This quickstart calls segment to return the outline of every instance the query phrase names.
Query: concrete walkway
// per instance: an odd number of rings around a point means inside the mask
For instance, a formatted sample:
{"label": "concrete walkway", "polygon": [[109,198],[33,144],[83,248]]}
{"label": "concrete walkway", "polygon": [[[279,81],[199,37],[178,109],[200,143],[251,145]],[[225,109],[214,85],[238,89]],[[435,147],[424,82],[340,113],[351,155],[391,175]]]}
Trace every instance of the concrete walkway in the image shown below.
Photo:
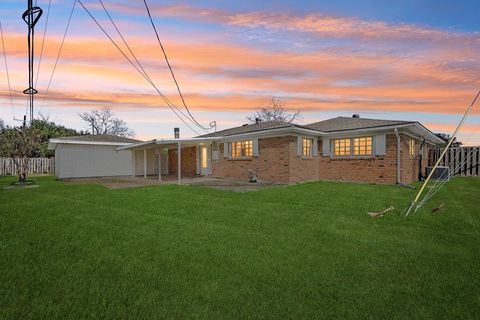
{"label": "concrete walkway", "polygon": [[[164,185],[177,184],[177,176],[162,176],[162,181],[158,181],[158,176],[148,176],[147,179],[140,177],[115,177],[93,178],[87,178],[65,179],[64,182],[70,184],[99,184],[111,189],[116,189],[131,188],[158,185]],[[278,186],[282,184],[270,183],[252,183],[231,179],[225,179],[213,177],[182,177],[182,185],[202,186],[225,190],[240,192],[255,191],[267,187]]]}

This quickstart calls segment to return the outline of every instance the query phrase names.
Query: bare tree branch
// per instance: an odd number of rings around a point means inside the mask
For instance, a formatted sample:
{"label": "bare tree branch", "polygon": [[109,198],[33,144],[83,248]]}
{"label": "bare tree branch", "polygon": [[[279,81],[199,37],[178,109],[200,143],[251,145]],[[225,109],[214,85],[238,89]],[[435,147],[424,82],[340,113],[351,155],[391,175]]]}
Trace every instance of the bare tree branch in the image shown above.
{"label": "bare tree branch", "polygon": [[112,112],[110,108],[106,107],[99,110],[93,110],[89,112],[79,113],[80,118],[89,125],[85,129],[93,134],[108,134],[120,136],[125,137],[130,137],[134,136],[134,131],[128,128],[127,124],[124,120],[120,119]]}
{"label": "bare tree branch", "polygon": [[286,122],[290,123],[301,117],[300,109],[295,110],[287,107],[278,99],[273,96],[271,101],[268,106],[263,107],[252,115],[246,118],[252,123],[258,122],[258,120],[263,121],[270,121],[274,120],[279,121]]}

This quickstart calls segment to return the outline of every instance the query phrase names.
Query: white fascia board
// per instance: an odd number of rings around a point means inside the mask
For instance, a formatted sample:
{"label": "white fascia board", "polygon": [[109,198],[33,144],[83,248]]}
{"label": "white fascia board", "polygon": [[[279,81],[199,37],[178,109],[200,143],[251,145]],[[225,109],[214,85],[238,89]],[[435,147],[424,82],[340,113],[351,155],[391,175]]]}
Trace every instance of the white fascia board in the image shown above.
{"label": "white fascia board", "polygon": [[132,144],[130,143],[120,143],[110,142],[90,141],[79,141],[75,140],[59,139],[50,139],[49,141],[49,145],[51,144],[53,148],[55,148],[57,144],[67,144],[88,145],[100,145],[119,146],[126,146]]}
{"label": "white fascia board", "polygon": [[326,133],[325,132],[325,136],[330,137],[349,137],[358,135],[359,133],[364,134],[375,134],[382,133],[390,131],[393,131],[396,127],[396,129],[408,127],[414,125],[414,123],[411,123],[407,124],[391,126],[373,127],[358,129],[346,130],[334,131]]}
{"label": "white fascia board", "polygon": [[[417,123],[412,129],[413,133],[411,132],[407,132],[403,130],[402,131],[401,133],[405,134],[413,138],[415,138],[421,140],[425,139],[426,142],[432,145],[435,145],[444,143],[445,141],[435,135],[435,134],[419,123]],[[411,128],[407,128],[405,129],[409,129]]]}
{"label": "white fascia board", "polygon": [[425,132],[426,132],[425,139],[428,136],[429,139],[432,144],[441,144],[445,143],[445,141],[437,136],[431,131],[427,128],[421,124],[417,122],[416,125],[416,127]]}
{"label": "white fascia board", "polygon": [[240,140],[238,139],[261,138],[267,138],[283,136],[290,135],[300,135],[312,137],[317,137],[322,136],[323,133],[315,130],[301,128],[295,127],[281,127],[283,128],[272,129],[268,130],[258,131],[227,136],[221,137],[221,140],[226,142]]}
{"label": "white fascia board", "polygon": [[221,137],[205,137],[203,138],[195,138],[175,139],[166,139],[156,140],[156,144],[160,145],[165,144],[175,144],[179,143],[179,142],[183,144],[194,143],[199,143],[216,141],[221,139]]}
{"label": "white fascia board", "polygon": [[124,150],[133,149],[139,147],[148,145],[153,144],[151,145],[155,144],[156,140],[155,139],[144,142],[134,143],[127,144],[123,146],[118,147],[117,150]]}
{"label": "white fascia board", "polygon": [[[425,138],[428,142],[432,144],[436,144],[443,143],[443,141],[432,133],[432,132],[419,123],[417,122],[405,124],[390,126],[386,126],[371,128],[366,128],[351,130],[345,130],[325,133],[324,135],[330,138],[334,138],[336,137],[341,138],[345,137],[345,138],[358,136],[359,134],[364,135],[372,135],[393,132],[394,129],[401,130],[400,133],[408,134],[413,137],[419,139]],[[417,134],[412,133],[408,133],[409,128],[411,131],[418,130]]]}

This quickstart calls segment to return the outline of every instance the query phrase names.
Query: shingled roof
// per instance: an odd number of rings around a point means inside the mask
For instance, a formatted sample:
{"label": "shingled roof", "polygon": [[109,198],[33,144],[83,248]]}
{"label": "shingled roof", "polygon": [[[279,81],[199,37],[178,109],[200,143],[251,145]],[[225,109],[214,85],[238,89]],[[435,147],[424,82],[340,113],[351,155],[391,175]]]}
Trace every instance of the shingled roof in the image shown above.
{"label": "shingled roof", "polygon": [[223,130],[216,132],[199,136],[200,137],[218,137],[235,135],[239,134],[256,132],[280,128],[294,127],[319,131],[320,132],[330,132],[343,131],[390,126],[394,126],[406,124],[412,124],[417,123],[412,121],[388,120],[347,117],[338,117],[306,125],[296,125],[296,124],[279,121],[270,121],[260,122],[256,124],[248,124],[241,126]]}
{"label": "shingled roof", "polygon": [[327,132],[344,131],[361,129],[381,127],[389,126],[393,126],[405,124],[412,124],[417,123],[410,121],[388,120],[373,119],[350,117],[338,117],[330,119],[306,125],[305,127],[323,132]]}
{"label": "shingled roof", "polygon": [[95,142],[99,142],[118,143],[133,143],[142,142],[139,140],[113,135],[105,134],[101,134],[99,135],[87,135],[73,136],[69,136],[60,138],[58,139],[70,141]]}
{"label": "shingled roof", "polygon": [[242,126],[232,128],[223,130],[208,134],[200,136],[198,136],[204,138],[211,137],[217,137],[228,136],[246,133],[250,133],[252,132],[268,130],[280,128],[293,127],[298,126],[291,123],[273,120],[274,121],[269,121],[261,122],[253,124],[246,124]]}

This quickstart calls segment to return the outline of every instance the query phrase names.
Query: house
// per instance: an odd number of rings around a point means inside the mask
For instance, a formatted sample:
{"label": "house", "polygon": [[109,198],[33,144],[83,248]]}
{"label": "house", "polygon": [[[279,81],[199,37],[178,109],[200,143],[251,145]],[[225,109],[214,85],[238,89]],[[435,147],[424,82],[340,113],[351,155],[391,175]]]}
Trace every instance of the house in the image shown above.
{"label": "house", "polygon": [[[167,139],[138,142],[118,141],[108,144],[108,152],[102,153],[98,149],[107,149],[106,142],[102,141],[100,136],[92,145],[96,154],[91,155],[92,159],[102,156],[93,162],[97,163],[95,169],[89,167],[88,176],[128,175],[143,176],[156,176],[161,180],[162,176],[175,175],[180,182],[183,177],[208,176],[237,179],[248,181],[253,177],[261,181],[291,183],[320,180],[335,180],[389,184],[408,184],[418,180],[424,173],[428,158],[428,149],[444,142],[418,122],[371,119],[362,118],[356,114],[351,117],[339,117],[305,125],[274,121],[258,122],[186,139]],[[65,156],[68,150],[60,142],[52,140],[50,144],[56,143],[56,151],[59,170],[57,174],[60,178],[66,177],[64,160],[73,161],[74,155]],[[104,167],[108,161],[113,161],[107,171]],[[65,138],[71,146],[76,142]],[[75,176],[82,175],[78,171]],[[81,153],[80,148],[75,154]],[[86,145],[83,140],[82,148]]]}

